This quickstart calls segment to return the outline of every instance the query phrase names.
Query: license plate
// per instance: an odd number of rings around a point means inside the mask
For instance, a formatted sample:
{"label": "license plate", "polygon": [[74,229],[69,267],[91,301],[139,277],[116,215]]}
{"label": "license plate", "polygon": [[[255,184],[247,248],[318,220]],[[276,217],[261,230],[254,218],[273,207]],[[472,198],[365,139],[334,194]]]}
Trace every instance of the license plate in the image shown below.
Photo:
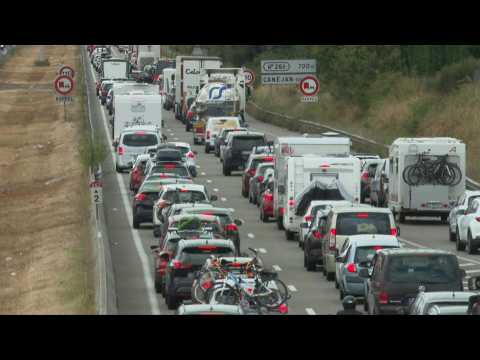
{"label": "license plate", "polygon": [[242,165],[241,165],[237,168],[240,170],[244,170],[244,166]]}
{"label": "license plate", "polygon": [[437,209],[442,208],[442,205],[441,204],[429,203],[431,204],[427,204],[427,207],[431,209]]}

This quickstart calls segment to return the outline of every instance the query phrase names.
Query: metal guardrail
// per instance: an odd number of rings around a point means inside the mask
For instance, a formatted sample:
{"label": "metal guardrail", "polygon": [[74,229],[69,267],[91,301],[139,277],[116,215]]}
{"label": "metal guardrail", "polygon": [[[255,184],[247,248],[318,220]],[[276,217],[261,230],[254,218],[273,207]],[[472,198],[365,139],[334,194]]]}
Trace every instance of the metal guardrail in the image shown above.
{"label": "metal guardrail", "polygon": [[[264,109],[256,104],[252,101],[249,101],[249,105],[250,104],[260,111],[270,115],[281,117],[291,121],[294,120],[304,125],[316,128],[329,130],[349,137],[354,141],[361,144],[374,145],[389,149],[389,145],[383,144],[380,143],[362,136],[350,133],[344,130],[339,129],[323,124],[315,122],[303,120],[292,117],[286,115],[273,112]],[[467,177],[466,180],[466,185],[467,189],[472,190],[480,190],[480,183],[473,180]]]}

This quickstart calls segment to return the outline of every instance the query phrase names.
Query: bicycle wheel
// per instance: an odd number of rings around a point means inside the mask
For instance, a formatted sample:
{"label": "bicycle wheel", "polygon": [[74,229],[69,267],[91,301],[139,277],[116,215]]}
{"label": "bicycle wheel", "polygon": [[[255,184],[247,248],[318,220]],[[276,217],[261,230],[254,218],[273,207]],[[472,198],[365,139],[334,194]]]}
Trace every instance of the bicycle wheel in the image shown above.
{"label": "bicycle wheel", "polygon": [[411,185],[410,182],[410,181],[407,175],[408,175],[408,173],[413,166],[411,165],[409,166],[407,166],[404,170],[402,174],[403,180],[406,184]]}
{"label": "bicycle wheel", "polygon": [[447,165],[449,168],[450,172],[454,173],[453,174],[452,178],[453,178],[451,183],[450,186],[456,186],[461,183],[462,177],[462,172],[460,168],[457,164],[453,163],[447,163]]}
{"label": "bicycle wheel", "polygon": [[425,172],[423,167],[418,165],[415,165],[411,167],[407,173],[407,177],[406,175],[408,181],[406,183],[411,186],[417,186],[425,180]]}
{"label": "bicycle wheel", "polygon": [[257,292],[262,293],[267,293],[267,295],[260,295],[256,297],[259,306],[268,308],[269,309],[275,309],[286,302],[289,298],[288,290],[285,284],[281,280],[277,279],[271,281],[267,283],[263,283],[260,287]]}
{"label": "bicycle wheel", "polygon": [[193,300],[200,304],[206,304],[207,302],[208,297],[207,299],[208,290],[205,291],[202,287],[200,281],[197,280],[195,284],[194,285],[192,292],[192,296]]}
{"label": "bicycle wheel", "polygon": [[218,283],[212,287],[207,291],[206,296],[207,303],[211,303],[213,299],[213,301],[219,304],[232,305],[238,305],[240,301],[240,296],[238,291],[236,288],[225,282],[223,283]]}

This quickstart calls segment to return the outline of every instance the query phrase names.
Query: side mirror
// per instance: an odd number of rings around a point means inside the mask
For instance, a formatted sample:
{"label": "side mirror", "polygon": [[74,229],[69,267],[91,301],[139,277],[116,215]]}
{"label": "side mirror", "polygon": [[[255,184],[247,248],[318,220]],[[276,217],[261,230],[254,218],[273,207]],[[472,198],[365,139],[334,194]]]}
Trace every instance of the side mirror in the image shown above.
{"label": "side mirror", "polygon": [[235,225],[240,226],[244,225],[243,224],[243,221],[239,219],[235,219],[234,221]]}
{"label": "side mirror", "polygon": [[217,195],[211,195],[210,197],[210,201],[217,201],[218,199]]}
{"label": "side mirror", "polygon": [[370,277],[370,275],[368,269],[364,268],[360,269],[359,273],[359,277],[365,279],[369,279]]}
{"label": "side mirror", "polygon": [[398,225],[396,229],[397,229],[397,236],[400,236],[401,232],[400,233],[400,228]]}

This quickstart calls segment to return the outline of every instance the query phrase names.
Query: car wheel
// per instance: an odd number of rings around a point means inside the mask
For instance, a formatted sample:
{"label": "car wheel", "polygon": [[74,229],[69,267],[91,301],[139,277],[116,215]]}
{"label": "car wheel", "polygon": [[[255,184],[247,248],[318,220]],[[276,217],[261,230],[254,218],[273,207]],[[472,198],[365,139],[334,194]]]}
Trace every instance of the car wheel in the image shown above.
{"label": "car wheel", "polygon": [[467,243],[468,249],[468,254],[472,255],[476,254],[476,247],[474,246],[472,246],[472,237],[470,232],[469,230]]}
{"label": "car wheel", "polygon": [[280,230],[284,230],[283,221],[284,220],[280,217],[278,218],[277,219],[277,228]]}
{"label": "car wheel", "polygon": [[342,301],[344,299],[345,295],[344,291],[340,288],[339,295],[340,301]]}
{"label": "car wheel", "polygon": [[169,291],[166,295],[166,303],[169,310],[174,310],[176,309],[178,305],[177,304],[178,301],[176,296],[171,294]]}
{"label": "car wheel", "polygon": [[292,241],[294,238],[294,233],[288,230],[285,231],[286,238],[288,241]]}
{"label": "car wheel", "polygon": [[451,232],[449,229],[449,238],[451,242],[455,242],[456,240],[456,234]]}
{"label": "car wheel", "polygon": [[133,217],[133,228],[135,229],[139,229],[140,227],[140,222],[138,222],[138,219],[137,221],[135,214]]}
{"label": "car wheel", "polygon": [[457,227],[456,236],[456,250],[459,251],[464,251],[466,246],[460,239],[459,230]]}
{"label": "car wheel", "polygon": [[210,147],[207,143],[205,146],[205,153],[208,154],[210,153]]}
{"label": "car wheel", "polygon": [[223,169],[223,174],[226,176],[230,176],[231,174],[231,170],[229,169],[228,168],[225,164],[224,162]]}
{"label": "car wheel", "polygon": [[162,289],[162,284],[161,279],[157,273],[155,273],[155,289],[156,293],[161,293]]}
{"label": "car wheel", "polygon": [[368,298],[365,298],[363,306],[365,312],[368,313],[369,313],[369,311]]}
{"label": "car wheel", "polygon": [[399,215],[399,222],[402,224],[406,223],[405,222],[405,214],[401,213]]}
{"label": "car wheel", "polygon": [[338,289],[340,288],[339,284],[337,280],[335,280],[335,288]]}
{"label": "car wheel", "polygon": [[335,273],[333,272],[327,272],[327,281],[330,281],[331,282],[335,280]]}
{"label": "car wheel", "polygon": [[305,255],[306,259],[306,265],[307,271],[312,272],[314,272],[316,270],[316,266],[315,262],[311,261],[311,260],[308,255],[308,253]]}
{"label": "car wheel", "polygon": [[327,276],[326,265],[325,267],[325,264],[322,268],[322,273],[326,278]]}
{"label": "car wheel", "polygon": [[[244,186],[242,186],[241,194],[244,198],[248,198],[249,196],[248,191],[247,193],[244,189]],[[249,201],[250,203],[250,198]]]}

